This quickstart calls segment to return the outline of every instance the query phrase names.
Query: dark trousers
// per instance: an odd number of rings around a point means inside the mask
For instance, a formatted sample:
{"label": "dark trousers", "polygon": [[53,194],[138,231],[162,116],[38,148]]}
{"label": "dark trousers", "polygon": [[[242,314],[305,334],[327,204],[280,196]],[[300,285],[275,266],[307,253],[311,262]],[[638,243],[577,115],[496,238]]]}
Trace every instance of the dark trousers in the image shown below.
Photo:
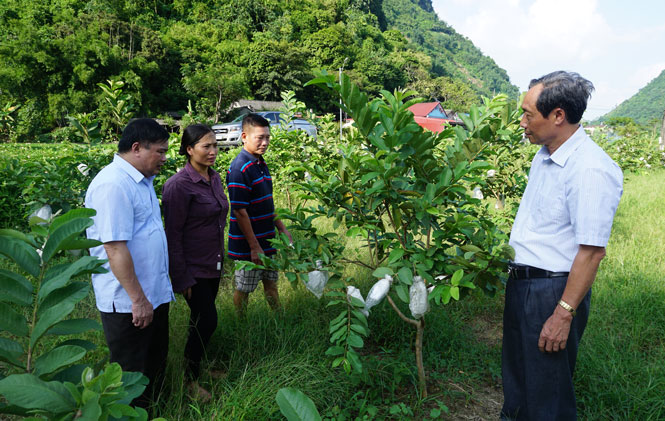
{"label": "dark trousers", "polygon": [[190,308],[189,334],[185,348],[185,357],[187,365],[186,372],[186,377],[191,380],[197,379],[200,374],[200,367],[202,359],[205,353],[205,349],[217,326],[218,318],[215,302],[220,283],[220,278],[196,278],[197,283],[191,287],[191,298],[185,300]]}
{"label": "dark trousers", "polygon": [[503,382],[504,404],[501,415],[501,420],[538,421],[559,421],[576,420],[576,404],[573,383],[573,375],[579,343],[588,320],[591,290],[577,308],[577,314],[573,319],[565,350],[549,353],[541,353],[538,347],[538,341],[543,324],[552,314],[563,293],[567,280],[566,276],[555,278],[509,279],[506,288],[506,298],[503,322],[502,375]]}
{"label": "dark trousers", "polygon": [[110,362],[118,362],[124,371],[142,372],[150,381],[142,395],[134,400],[132,404],[146,408],[152,400],[156,398],[162,388],[169,344],[169,327],[168,323],[169,303],[165,303],[155,308],[152,323],[143,329],[139,329],[132,324],[132,313],[109,313],[101,312],[101,319],[110,355]]}

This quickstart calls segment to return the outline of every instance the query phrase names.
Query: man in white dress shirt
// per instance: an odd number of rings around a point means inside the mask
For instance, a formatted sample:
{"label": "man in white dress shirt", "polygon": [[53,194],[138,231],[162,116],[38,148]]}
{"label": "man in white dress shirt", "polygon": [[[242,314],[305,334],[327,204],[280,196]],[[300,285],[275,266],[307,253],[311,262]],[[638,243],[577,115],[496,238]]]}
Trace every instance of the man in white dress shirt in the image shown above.
{"label": "man in white dress shirt", "polygon": [[622,193],[622,172],[606,153],[588,137],[579,123],[593,87],[592,83],[575,73],[559,71],[532,80],[522,105],[523,113],[521,123],[529,142],[543,146],[533,159],[528,183],[511,232],[510,244],[515,250],[515,260],[511,265],[506,291],[503,333],[502,369],[504,400],[501,418],[505,420],[576,420],[576,404],[572,379],[579,343],[588,319],[591,289],[610,235],[613,218]]}
{"label": "man in white dress shirt", "polygon": [[169,333],[168,318],[169,304],[174,298],[169,276],[167,245],[158,201],[152,182],[165,162],[169,134],[152,119],[135,119],[124,129],[113,162],[100,171],[91,183],[86,194],[85,206],[98,212],[93,218],[95,224],[86,230],[88,238],[99,240],[104,244],[90,249],[91,255],[109,260],[104,266],[109,272],[92,275],[93,288],[112,362],[118,362],[124,371],[135,371],[145,374],[150,382],[142,395],[134,401],[135,405],[147,407],[155,394],[159,393],[167,358]]}

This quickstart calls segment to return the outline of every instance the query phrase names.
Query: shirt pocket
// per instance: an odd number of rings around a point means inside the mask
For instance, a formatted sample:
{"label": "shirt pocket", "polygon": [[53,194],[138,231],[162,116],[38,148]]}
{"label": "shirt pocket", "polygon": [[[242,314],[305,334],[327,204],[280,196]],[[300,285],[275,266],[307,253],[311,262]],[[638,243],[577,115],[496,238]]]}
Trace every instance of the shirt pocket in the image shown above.
{"label": "shirt pocket", "polygon": [[542,234],[555,234],[561,231],[561,228],[567,224],[569,220],[568,212],[563,191],[547,194],[537,194],[532,213],[530,216],[529,225],[530,230]]}
{"label": "shirt pocket", "polygon": [[189,212],[192,218],[208,218],[216,215],[221,211],[221,207],[218,202],[215,198],[211,196],[195,195],[192,199],[190,203],[190,207]]}

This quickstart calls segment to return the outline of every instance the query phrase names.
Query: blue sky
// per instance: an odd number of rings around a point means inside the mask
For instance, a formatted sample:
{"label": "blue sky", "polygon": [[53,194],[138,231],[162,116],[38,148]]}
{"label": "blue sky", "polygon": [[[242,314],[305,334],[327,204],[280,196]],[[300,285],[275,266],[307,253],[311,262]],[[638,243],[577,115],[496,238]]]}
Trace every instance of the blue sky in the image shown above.
{"label": "blue sky", "polygon": [[665,69],[665,1],[658,0],[431,0],[440,19],[453,26],[456,31],[470,39],[483,53],[493,58],[498,65],[507,71],[512,83],[525,91],[530,80],[555,70],[574,70],[593,82],[596,88],[583,118],[592,119],[607,112],[636,93]]}

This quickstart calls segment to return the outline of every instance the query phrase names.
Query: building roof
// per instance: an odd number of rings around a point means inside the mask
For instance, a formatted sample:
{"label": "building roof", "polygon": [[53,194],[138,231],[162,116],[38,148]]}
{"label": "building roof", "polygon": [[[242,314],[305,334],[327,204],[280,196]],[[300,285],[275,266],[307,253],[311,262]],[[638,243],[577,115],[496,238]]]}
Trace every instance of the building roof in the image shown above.
{"label": "building roof", "polygon": [[246,100],[242,99],[235,102],[229,107],[229,111],[237,108],[241,108],[245,107],[254,112],[259,111],[274,110],[278,110],[282,105],[282,103],[277,101]]}
{"label": "building roof", "polygon": [[421,103],[415,104],[409,107],[409,110],[417,117],[424,117],[430,114],[436,107],[440,105],[440,102],[436,101],[432,102]]}

